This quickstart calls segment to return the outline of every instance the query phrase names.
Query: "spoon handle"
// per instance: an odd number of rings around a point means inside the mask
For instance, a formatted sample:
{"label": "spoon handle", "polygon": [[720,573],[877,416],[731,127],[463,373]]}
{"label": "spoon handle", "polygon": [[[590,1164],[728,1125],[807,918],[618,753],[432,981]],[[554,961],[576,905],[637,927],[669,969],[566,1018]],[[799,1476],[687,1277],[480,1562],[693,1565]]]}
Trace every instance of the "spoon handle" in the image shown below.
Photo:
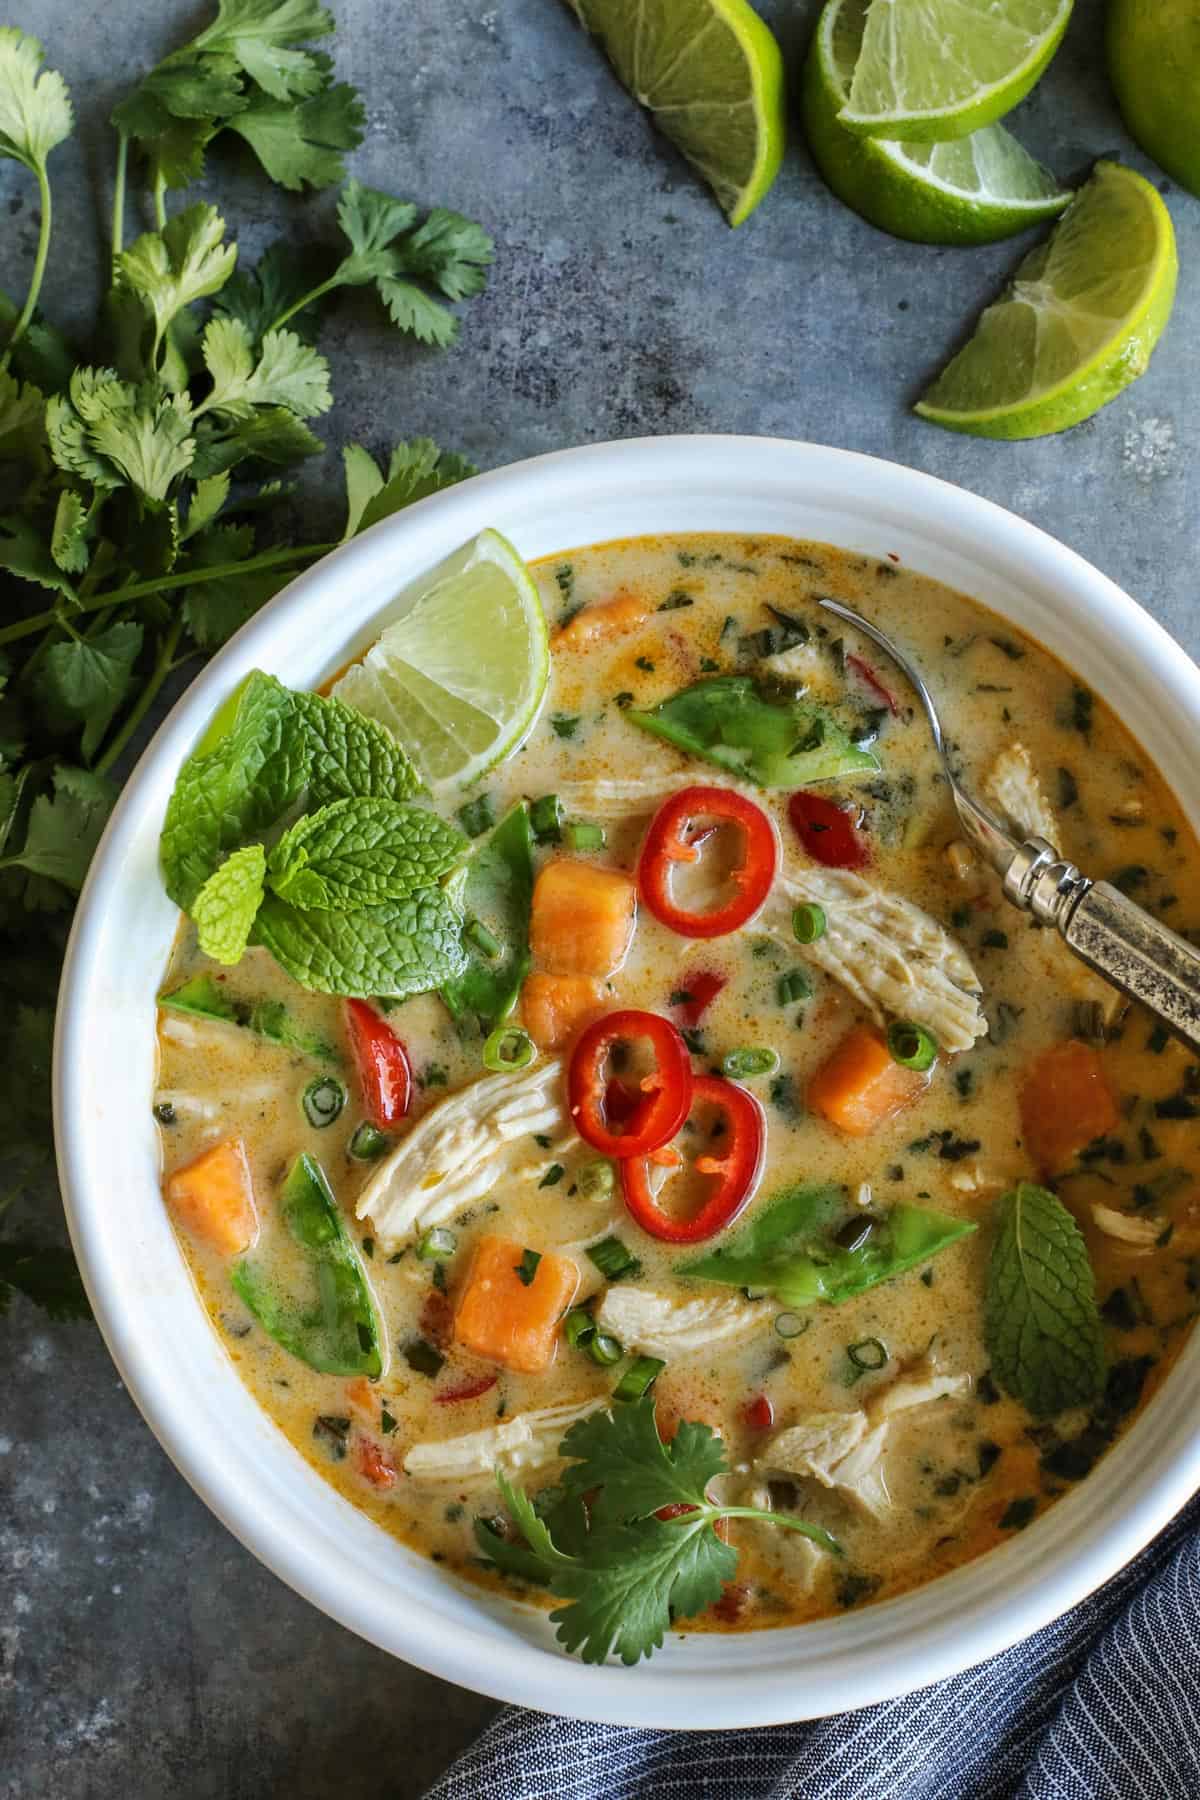
{"label": "spoon handle", "polygon": [[1200,1049],[1200,952],[1107,882],[1088,886],[1059,928],[1066,943],[1081,960],[1133,998],[1143,1003],[1194,1048]]}

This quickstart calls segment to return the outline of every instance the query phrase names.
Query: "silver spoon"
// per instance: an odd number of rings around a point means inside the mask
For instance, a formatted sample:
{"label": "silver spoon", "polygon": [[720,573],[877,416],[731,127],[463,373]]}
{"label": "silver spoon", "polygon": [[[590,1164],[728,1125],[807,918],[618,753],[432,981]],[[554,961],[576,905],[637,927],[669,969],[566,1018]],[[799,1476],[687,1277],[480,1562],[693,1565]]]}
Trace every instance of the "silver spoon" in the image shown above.
{"label": "silver spoon", "polygon": [[1194,1049],[1200,1050],[1200,952],[1109,883],[1092,881],[1043,838],[1016,839],[993,813],[963,789],[950,765],[939,715],[926,683],[892,640],[861,614],[833,599],[821,598],[818,603],[825,610],[856,628],[878,646],[905,675],[921,701],[963,829],[1001,879],[1005,898],[1044,924],[1054,927],[1073,953],[1112,985],[1147,1007]]}

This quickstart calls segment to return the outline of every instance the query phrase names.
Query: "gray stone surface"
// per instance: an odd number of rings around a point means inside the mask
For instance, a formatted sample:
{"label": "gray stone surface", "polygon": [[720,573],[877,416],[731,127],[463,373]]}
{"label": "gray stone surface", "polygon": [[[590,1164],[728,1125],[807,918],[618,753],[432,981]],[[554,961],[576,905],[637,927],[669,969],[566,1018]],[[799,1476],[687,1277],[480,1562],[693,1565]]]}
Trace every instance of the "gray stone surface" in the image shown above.
{"label": "gray stone surface", "polygon": [[[906,406],[1016,258],[1013,244],[966,253],[905,245],[883,237],[832,201],[797,142],[763,210],[734,235],[672,152],[655,138],[556,0],[337,0],[339,69],[366,92],[369,135],[353,166],[367,182],[481,217],[498,239],[496,274],[449,357],[391,340],[364,296],[350,296],[326,336],[339,400],[325,435],[383,447],[396,437],[426,431],[489,466],[571,443],[649,432],[723,430],[809,437],[909,462],[997,499],[1066,540],[1140,598],[1195,652],[1200,640],[1192,596],[1200,539],[1198,414],[1200,201],[1170,193],[1185,279],[1173,322],[1147,376],[1119,402],[1067,437],[1008,447],[949,436],[915,420]],[[50,1328],[20,1304],[0,1326],[0,1795],[6,1800],[268,1800],[375,1800],[416,1795],[491,1713],[489,1703],[415,1673],[361,1643],[293,1596],[233,1541],[177,1476],[124,1393],[99,1338],[89,1328]],[[55,161],[58,227],[46,304],[64,324],[86,320],[103,251],[113,141],[103,121],[131,75],[199,26],[209,9],[139,0],[15,0],[7,19],[39,34],[73,88],[82,129]],[[1025,141],[1068,177],[1111,149],[1146,168],[1124,136],[1103,76],[1099,4],[1081,0],[1063,53],[1016,123]],[[296,199],[270,189],[235,160],[215,156],[209,183],[249,250],[276,233],[328,233],[333,198]],[[34,238],[31,182],[11,163],[2,163],[0,197],[8,218],[1,280],[16,289]],[[765,4],[794,65],[816,6]],[[338,471],[334,459],[305,473],[306,506],[337,510]]]}

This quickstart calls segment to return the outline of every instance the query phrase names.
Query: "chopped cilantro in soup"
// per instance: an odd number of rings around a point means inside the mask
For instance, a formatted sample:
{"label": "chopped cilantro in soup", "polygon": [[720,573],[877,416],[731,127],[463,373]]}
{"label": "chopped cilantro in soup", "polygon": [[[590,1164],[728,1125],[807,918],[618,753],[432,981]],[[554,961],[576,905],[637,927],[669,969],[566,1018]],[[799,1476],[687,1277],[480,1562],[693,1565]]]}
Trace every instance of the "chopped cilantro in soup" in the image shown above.
{"label": "chopped cilantro in soup", "polygon": [[814,604],[825,593],[866,611],[905,645],[935,683],[964,771],[1021,835],[1040,834],[1185,932],[1200,930],[1200,847],[1160,776],[1103,704],[1037,645],[935,581],[822,545],[713,535],[624,541],[549,558],[533,570],[552,632],[550,686],[527,743],[466,792],[428,794],[396,739],[350,707],[252,676],[180,775],[162,844],[168,891],[187,911],[160,995],[158,1091],[166,1201],[210,1316],[244,1381],[306,1459],[382,1527],[469,1579],[555,1600],[563,1644],[590,1659],[649,1654],[672,1621],[716,1631],[804,1621],[906,1591],[1008,1540],[1085,1477],[1161,1382],[1200,1305],[1200,1070],[1182,1047],[1010,906],[960,834],[926,729],[896,673]]}

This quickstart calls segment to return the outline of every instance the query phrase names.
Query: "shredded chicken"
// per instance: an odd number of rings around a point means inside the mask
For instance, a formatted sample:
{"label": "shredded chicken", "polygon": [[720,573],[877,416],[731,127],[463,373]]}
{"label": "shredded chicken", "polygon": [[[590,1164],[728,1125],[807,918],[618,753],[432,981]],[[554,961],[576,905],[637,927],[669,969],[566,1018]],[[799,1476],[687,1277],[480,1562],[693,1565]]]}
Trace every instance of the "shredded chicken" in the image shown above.
{"label": "shredded chicken", "polygon": [[677,1302],[669,1296],[643,1287],[620,1284],[609,1286],[596,1316],[601,1329],[617,1337],[626,1347],[672,1360],[717,1342],[732,1340],[763,1321],[762,1309],[739,1298],[715,1296]]}
{"label": "shredded chicken", "polygon": [[378,1244],[389,1253],[418,1233],[447,1220],[466,1205],[491,1191],[501,1176],[515,1172],[522,1161],[543,1161],[544,1153],[533,1142],[533,1135],[565,1130],[567,1121],[560,1095],[561,1063],[548,1060],[518,1074],[503,1073],[487,1076],[438,1102],[380,1165],[362,1191],[355,1209],[358,1219],[371,1218]]}
{"label": "shredded chicken", "polygon": [[705,785],[729,787],[761,799],[759,792],[716,767],[706,765],[701,776],[693,766],[622,779],[599,777],[579,780],[563,779],[556,784],[556,789],[567,813],[601,816],[642,813],[649,815],[674,793],[701,782]]}
{"label": "shredded chicken", "polygon": [[1148,1216],[1134,1216],[1123,1213],[1097,1202],[1092,1205],[1092,1215],[1097,1228],[1110,1238],[1127,1245],[1143,1250],[1148,1250],[1153,1247],[1165,1228],[1164,1220]]}
{"label": "shredded chicken", "polygon": [[417,1479],[464,1481],[474,1477],[488,1477],[499,1463],[508,1474],[542,1467],[558,1459],[558,1447],[569,1426],[606,1405],[602,1398],[580,1403],[568,1403],[521,1414],[501,1424],[487,1427],[439,1442],[413,1445],[404,1457],[404,1471]]}
{"label": "shredded chicken", "polygon": [[981,983],[964,951],[936,921],[910,901],[879,888],[854,872],[793,866],[777,885],[788,901],[786,911],[767,911],[756,925],[797,949],[791,923],[792,908],[799,902],[816,903],[826,915],[824,935],[801,951],[840,983],[881,1022],[886,1015],[913,1020],[929,1029],[946,1051],[965,1051],[989,1029],[980,1005]]}
{"label": "shredded chicken", "polygon": [[983,780],[983,793],[1023,837],[1042,837],[1058,848],[1058,821],[1043,791],[1028,750],[1018,742],[1013,742],[1000,752]]}
{"label": "shredded chicken", "polygon": [[757,1467],[816,1481],[842,1495],[872,1516],[881,1517],[890,1504],[882,1463],[893,1415],[946,1396],[966,1393],[972,1384],[969,1375],[944,1375],[931,1371],[899,1379],[873,1396],[866,1406],[849,1413],[834,1411],[810,1413],[773,1436]]}
{"label": "shredded chicken", "polygon": [[825,690],[831,694],[840,689],[840,683],[831,658],[818,642],[811,639],[762,659],[761,668],[778,679],[804,684],[806,691]]}

